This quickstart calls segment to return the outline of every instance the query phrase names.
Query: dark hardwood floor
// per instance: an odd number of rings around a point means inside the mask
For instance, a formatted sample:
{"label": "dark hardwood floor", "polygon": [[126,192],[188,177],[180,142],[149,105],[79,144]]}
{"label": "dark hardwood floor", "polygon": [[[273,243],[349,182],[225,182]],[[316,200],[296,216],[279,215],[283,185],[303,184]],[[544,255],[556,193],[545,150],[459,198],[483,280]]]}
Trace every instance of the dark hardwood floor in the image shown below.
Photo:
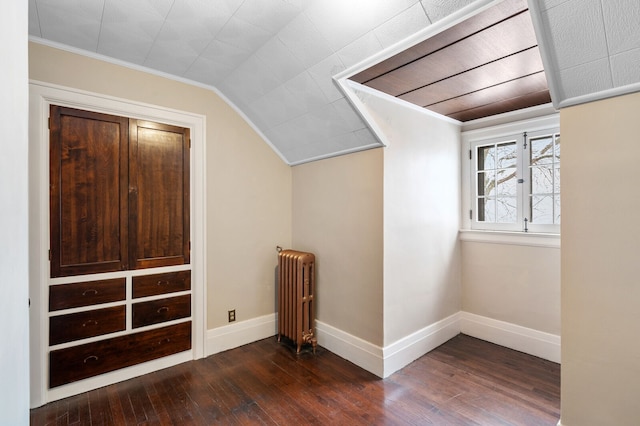
{"label": "dark hardwood floor", "polygon": [[31,411],[31,425],[255,425],[478,425],[556,425],[560,414],[560,368],[557,364],[463,335],[459,335],[383,381],[319,346],[315,356],[308,351],[296,356],[295,351],[271,338],[199,360],[190,362],[49,404]]}

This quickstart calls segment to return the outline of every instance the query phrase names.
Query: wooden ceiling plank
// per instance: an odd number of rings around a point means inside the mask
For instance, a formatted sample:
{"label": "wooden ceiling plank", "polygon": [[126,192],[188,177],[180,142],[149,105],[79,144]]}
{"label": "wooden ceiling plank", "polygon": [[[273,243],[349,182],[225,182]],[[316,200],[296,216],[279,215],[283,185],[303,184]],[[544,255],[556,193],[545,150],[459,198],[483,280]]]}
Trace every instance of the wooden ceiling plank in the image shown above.
{"label": "wooden ceiling plank", "polygon": [[447,116],[462,111],[516,98],[524,94],[544,91],[548,91],[546,79],[543,71],[535,74],[524,77],[471,93],[429,106],[428,109]]}
{"label": "wooden ceiling plank", "polygon": [[438,82],[421,88],[400,96],[399,98],[417,105],[425,107],[437,103],[515,79],[524,75],[528,75],[543,71],[543,65],[537,46],[521,52],[481,66]]}
{"label": "wooden ceiling plank", "polygon": [[430,54],[501,21],[524,11],[528,8],[526,0],[506,0],[494,6],[417,44],[357,74],[349,78],[362,84]]}
{"label": "wooden ceiling plank", "polygon": [[449,117],[463,122],[518,110],[529,107],[551,103],[551,98],[548,90],[544,90],[539,92],[529,93],[522,96],[494,103],[448,115]]}
{"label": "wooden ceiling plank", "polygon": [[512,17],[495,26],[488,28],[454,44],[445,49],[437,51],[423,58],[367,83],[371,87],[394,96],[398,96],[424,86],[444,79],[528,48],[536,46],[537,42],[528,11]]}

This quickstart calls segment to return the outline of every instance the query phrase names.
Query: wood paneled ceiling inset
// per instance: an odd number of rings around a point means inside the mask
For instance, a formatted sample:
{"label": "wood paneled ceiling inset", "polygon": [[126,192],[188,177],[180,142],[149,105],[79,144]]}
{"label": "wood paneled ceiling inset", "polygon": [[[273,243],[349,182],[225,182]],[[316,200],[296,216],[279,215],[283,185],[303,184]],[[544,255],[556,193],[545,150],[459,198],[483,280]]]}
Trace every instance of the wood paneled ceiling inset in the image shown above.
{"label": "wood paneled ceiling inset", "polygon": [[351,77],[355,81],[390,95],[461,121],[466,121],[546,103],[551,101],[529,12],[525,0],[507,0],[497,5]]}

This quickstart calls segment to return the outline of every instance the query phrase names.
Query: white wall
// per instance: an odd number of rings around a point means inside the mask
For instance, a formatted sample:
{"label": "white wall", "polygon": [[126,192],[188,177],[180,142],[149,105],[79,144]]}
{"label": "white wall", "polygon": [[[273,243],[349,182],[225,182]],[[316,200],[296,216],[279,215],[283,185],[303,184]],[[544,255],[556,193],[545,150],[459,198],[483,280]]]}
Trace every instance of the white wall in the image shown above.
{"label": "white wall", "polygon": [[0,269],[3,281],[0,302],[0,375],[2,382],[0,389],[0,411],[3,424],[29,425],[29,363],[28,294],[28,73],[27,26],[28,3],[20,0],[10,0],[3,3],[3,10],[0,17],[0,55],[5,63],[0,69],[0,91],[2,95],[0,105],[0,130],[3,136],[0,140],[1,151],[0,160],[0,197],[2,204],[0,211]]}
{"label": "white wall", "polygon": [[637,172],[640,155],[640,122],[637,115],[640,110],[640,92],[568,108],[561,110],[562,145],[562,252],[561,256],[562,278],[562,333],[561,422],[565,426],[616,425],[638,425],[640,418],[640,339],[640,223],[638,216],[640,201]]}
{"label": "white wall", "polygon": [[387,346],[460,311],[460,254],[458,240],[460,209],[460,128],[457,124],[416,109],[397,104],[394,100],[362,92],[357,93],[366,110],[375,121],[387,146],[384,150],[384,342]]}

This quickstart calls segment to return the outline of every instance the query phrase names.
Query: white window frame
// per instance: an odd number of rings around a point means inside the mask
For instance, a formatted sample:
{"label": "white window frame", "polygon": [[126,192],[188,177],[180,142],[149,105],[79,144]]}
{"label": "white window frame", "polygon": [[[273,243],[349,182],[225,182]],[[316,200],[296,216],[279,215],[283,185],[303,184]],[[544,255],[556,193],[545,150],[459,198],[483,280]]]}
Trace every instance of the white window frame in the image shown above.
{"label": "white window frame", "polygon": [[[529,139],[549,134],[560,133],[559,126],[559,114],[555,114],[547,116],[462,132],[462,171],[463,193],[461,219],[463,230],[504,232],[511,233],[546,234],[560,234],[560,225],[536,224],[530,222],[528,215],[529,194],[527,189],[529,182],[529,148],[524,150],[525,133],[528,148]],[[518,183],[517,194],[517,218],[515,223],[501,223],[477,222],[476,187],[477,147],[494,142],[506,141],[510,139],[516,140],[518,155],[518,164],[517,179],[521,179],[523,183]],[[526,232],[524,218],[527,217]]]}

